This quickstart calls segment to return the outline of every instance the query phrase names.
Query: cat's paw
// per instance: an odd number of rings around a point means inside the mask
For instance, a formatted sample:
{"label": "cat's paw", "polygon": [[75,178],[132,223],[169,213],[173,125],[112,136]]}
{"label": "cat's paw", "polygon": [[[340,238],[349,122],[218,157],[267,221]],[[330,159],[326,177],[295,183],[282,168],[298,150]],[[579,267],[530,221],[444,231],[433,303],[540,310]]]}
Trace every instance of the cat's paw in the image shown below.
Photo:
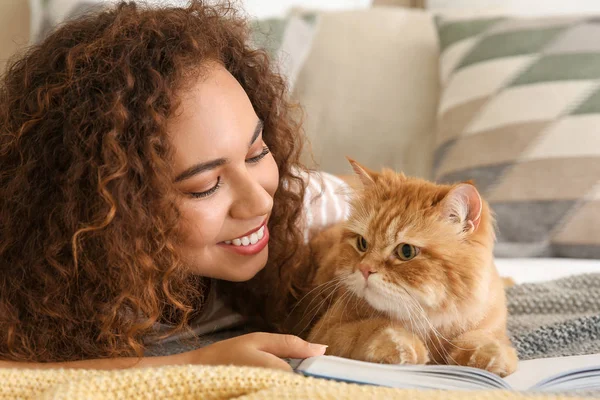
{"label": "cat's paw", "polygon": [[459,344],[450,354],[448,359],[448,363],[472,367],[486,370],[502,377],[508,376],[516,370],[518,359],[515,349],[511,347],[492,340],[490,340],[480,344],[472,345]]}
{"label": "cat's paw", "polygon": [[365,350],[364,357],[365,361],[390,364],[426,364],[429,360],[429,354],[423,342],[417,337],[401,328],[388,327],[372,337]]}

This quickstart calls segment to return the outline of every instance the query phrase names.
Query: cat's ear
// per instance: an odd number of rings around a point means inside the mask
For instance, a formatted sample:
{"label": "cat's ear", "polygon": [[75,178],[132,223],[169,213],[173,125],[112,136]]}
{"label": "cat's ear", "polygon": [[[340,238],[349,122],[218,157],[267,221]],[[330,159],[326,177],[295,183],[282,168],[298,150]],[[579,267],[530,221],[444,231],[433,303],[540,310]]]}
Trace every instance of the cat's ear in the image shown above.
{"label": "cat's ear", "polygon": [[463,183],[453,188],[445,197],[443,203],[443,216],[455,223],[459,223],[463,226],[463,230],[468,233],[474,232],[478,227],[481,219],[482,201],[477,189],[472,184]]}
{"label": "cat's ear", "polygon": [[365,187],[369,186],[374,183],[375,179],[376,173],[372,171],[365,167],[364,167],[354,160],[348,157],[347,158],[354,171],[358,176]]}

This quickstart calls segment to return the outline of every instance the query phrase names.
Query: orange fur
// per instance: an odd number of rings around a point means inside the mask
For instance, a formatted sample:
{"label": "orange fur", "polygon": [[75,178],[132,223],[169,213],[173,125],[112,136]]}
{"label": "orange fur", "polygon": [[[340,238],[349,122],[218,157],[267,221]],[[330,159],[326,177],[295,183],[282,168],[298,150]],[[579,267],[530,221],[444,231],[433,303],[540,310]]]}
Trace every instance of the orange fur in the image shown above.
{"label": "orange fur", "polygon": [[[311,242],[313,260],[318,267],[314,284],[319,296],[311,298],[317,308],[328,307],[322,314],[315,313],[319,319],[307,336],[310,341],[329,345],[328,354],[375,362],[458,364],[481,368],[503,376],[510,374],[516,369],[517,357],[506,334],[507,313],[503,282],[496,271],[492,253],[494,241],[493,219],[488,205],[470,184],[439,185],[386,170],[380,173],[372,172],[350,160],[364,187],[352,200],[352,212],[348,221],[324,231]],[[406,261],[395,255],[395,249],[405,243],[419,248],[418,256]],[[361,235],[368,246],[365,251],[357,241]]]}

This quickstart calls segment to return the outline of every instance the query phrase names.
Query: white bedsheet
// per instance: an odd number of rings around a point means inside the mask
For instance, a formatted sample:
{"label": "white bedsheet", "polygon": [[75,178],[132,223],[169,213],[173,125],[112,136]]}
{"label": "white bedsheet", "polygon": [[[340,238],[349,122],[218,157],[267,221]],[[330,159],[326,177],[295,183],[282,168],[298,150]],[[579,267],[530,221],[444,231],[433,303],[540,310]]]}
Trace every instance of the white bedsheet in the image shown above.
{"label": "white bedsheet", "polygon": [[496,258],[495,262],[500,275],[506,277],[511,277],[517,283],[538,282],[556,279],[572,275],[590,273],[600,272],[600,260],[557,258]]}

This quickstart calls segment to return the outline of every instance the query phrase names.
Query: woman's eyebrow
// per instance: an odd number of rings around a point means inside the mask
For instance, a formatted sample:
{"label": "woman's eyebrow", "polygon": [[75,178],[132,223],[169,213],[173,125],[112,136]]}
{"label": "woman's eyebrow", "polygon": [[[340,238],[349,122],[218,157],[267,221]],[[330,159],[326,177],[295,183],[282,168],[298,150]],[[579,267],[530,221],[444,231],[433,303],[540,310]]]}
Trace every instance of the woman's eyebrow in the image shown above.
{"label": "woman's eyebrow", "polygon": [[[200,173],[216,168],[225,164],[229,162],[229,160],[225,158],[221,158],[213,160],[196,164],[187,169],[178,175],[175,179],[176,183],[190,178]],[[248,146],[251,147],[257,139],[261,133],[264,125],[262,121],[258,120],[252,137]]]}
{"label": "woman's eyebrow", "polygon": [[213,160],[207,162],[199,163],[189,168],[181,173],[175,178],[175,182],[179,182],[190,178],[200,173],[216,168],[225,164],[229,161],[225,158],[221,158]]}
{"label": "woman's eyebrow", "polygon": [[255,130],[251,139],[249,143],[248,147],[251,147],[257,139],[260,134],[262,131],[264,126],[263,121],[259,119],[256,125]]}

